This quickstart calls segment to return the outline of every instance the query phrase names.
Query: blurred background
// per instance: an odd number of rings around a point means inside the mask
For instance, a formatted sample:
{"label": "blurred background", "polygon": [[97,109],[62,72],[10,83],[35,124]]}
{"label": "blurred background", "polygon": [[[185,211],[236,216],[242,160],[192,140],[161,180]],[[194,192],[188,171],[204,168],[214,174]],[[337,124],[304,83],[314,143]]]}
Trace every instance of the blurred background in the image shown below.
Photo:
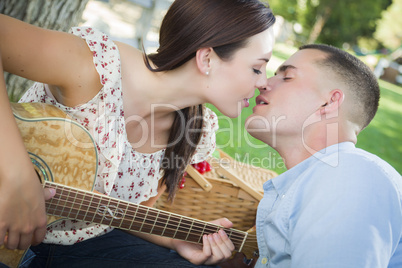
{"label": "blurred background", "polygon": [[[402,174],[402,15],[402,0],[270,0],[269,3],[277,18],[275,26],[276,43],[272,59],[268,65],[268,75],[272,75],[275,69],[303,43],[324,43],[336,46],[354,54],[367,63],[379,79],[381,90],[380,109],[372,122],[359,136],[357,146],[375,154],[387,161]],[[110,35],[112,39],[121,41],[140,48],[142,41],[147,53],[154,52],[158,46],[158,32],[161,21],[172,0],[0,0],[0,12],[42,27],[68,32],[69,27],[83,25],[95,27]],[[207,105],[218,114],[220,129],[217,134],[217,146],[236,160],[282,173],[286,170],[285,165],[275,150],[249,136],[244,129],[244,121],[252,112],[252,107],[243,110],[241,117],[234,119],[225,118],[214,107]],[[33,82],[5,73],[10,100],[17,101]],[[255,104],[255,100],[250,100],[251,106]]]}

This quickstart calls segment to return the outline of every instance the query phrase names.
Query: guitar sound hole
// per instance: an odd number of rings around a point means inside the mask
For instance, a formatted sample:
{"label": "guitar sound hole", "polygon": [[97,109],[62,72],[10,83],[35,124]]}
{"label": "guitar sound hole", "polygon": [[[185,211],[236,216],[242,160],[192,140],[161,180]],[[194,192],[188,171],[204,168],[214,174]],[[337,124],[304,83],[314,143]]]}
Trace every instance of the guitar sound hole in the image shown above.
{"label": "guitar sound hole", "polygon": [[37,176],[40,182],[42,183],[42,179],[39,173],[36,169],[34,169]]}

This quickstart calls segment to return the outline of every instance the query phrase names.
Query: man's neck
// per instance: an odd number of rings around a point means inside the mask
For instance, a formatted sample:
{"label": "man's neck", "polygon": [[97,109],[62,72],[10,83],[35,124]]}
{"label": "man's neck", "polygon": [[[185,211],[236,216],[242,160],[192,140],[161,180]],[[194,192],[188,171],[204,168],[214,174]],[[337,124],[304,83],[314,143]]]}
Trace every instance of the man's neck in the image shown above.
{"label": "man's neck", "polygon": [[[317,132],[316,131],[317,135],[307,135],[298,137],[288,138],[287,140],[283,139],[277,142],[277,146],[274,147],[282,157],[287,169],[291,168],[310,157],[316,153],[330,146],[344,142],[351,142],[356,143],[356,135],[351,132],[344,132],[337,129],[332,129],[329,125],[327,131]],[[333,125],[332,128],[336,128]]]}

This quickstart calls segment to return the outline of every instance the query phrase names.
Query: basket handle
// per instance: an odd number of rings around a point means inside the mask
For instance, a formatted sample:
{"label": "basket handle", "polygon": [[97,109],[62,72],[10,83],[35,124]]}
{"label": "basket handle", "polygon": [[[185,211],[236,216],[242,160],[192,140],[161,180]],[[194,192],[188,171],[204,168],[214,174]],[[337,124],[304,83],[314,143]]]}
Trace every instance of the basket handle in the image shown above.
{"label": "basket handle", "polygon": [[209,192],[212,188],[212,184],[207,181],[193,166],[189,165],[188,164],[186,171],[200,186],[202,188],[207,192]]}
{"label": "basket handle", "polygon": [[237,185],[238,186],[246,192],[255,198],[260,201],[263,197],[263,194],[259,192],[252,188],[249,184],[245,182],[232,172],[219,163],[220,164],[213,164],[213,168],[215,168],[224,176],[230,181]]}

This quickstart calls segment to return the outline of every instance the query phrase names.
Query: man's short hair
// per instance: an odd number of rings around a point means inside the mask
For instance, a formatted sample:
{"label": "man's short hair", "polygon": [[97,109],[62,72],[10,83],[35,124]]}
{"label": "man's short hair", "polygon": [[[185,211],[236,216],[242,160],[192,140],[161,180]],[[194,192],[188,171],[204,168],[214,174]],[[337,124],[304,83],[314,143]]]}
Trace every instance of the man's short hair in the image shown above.
{"label": "man's short hair", "polygon": [[369,67],[356,57],[338,48],[329,45],[321,44],[310,44],[299,47],[299,50],[306,49],[316,49],[323,52],[328,56],[324,59],[318,61],[319,66],[324,68],[339,81],[348,87],[347,90],[346,97],[349,94],[353,100],[354,107],[354,114],[349,115],[349,119],[353,122],[358,124],[363,129],[368,125],[374,117],[378,109],[380,95],[380,91],[377,79]]}

